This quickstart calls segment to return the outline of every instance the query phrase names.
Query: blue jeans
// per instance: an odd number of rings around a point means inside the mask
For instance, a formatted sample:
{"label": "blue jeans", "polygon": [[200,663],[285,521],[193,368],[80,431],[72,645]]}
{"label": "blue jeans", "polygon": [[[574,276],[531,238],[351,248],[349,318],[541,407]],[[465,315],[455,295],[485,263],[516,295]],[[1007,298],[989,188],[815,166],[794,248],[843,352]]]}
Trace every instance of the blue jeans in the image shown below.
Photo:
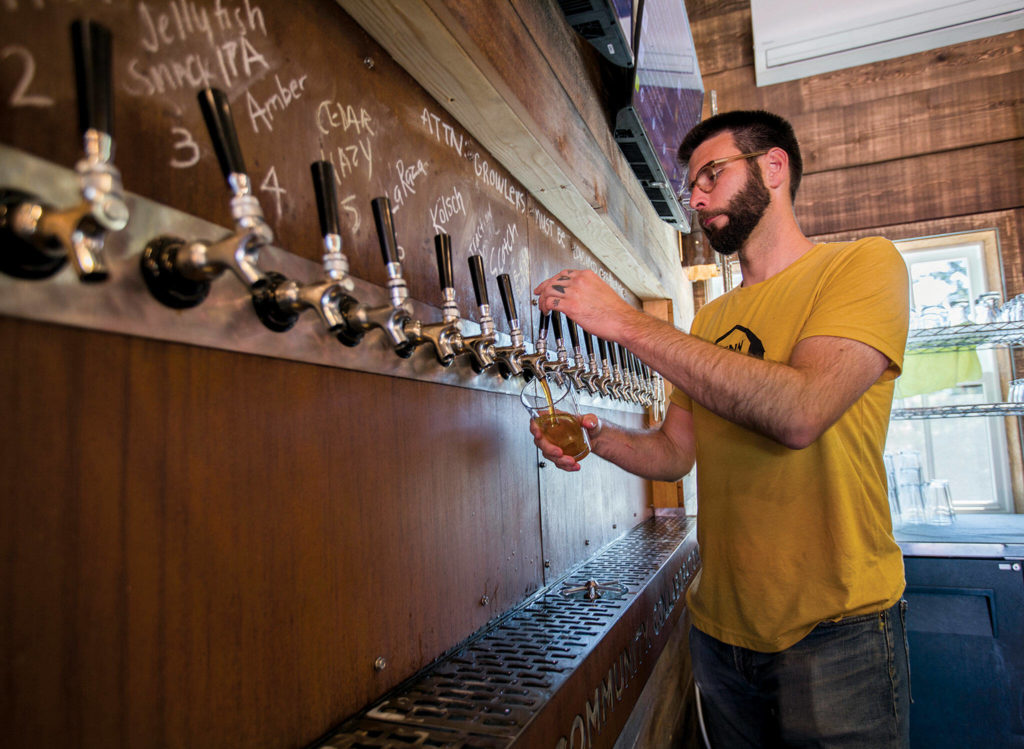
{"label": "blue jeans", "polygon": [[906,601],[902,601],[886,611],[819,624],[811,633],[790,648],[777,653],[764,653],[725,644],[691,626],[689,638],[695,681],[700,691],[702,713],[711,749],[783,747],[849,747],[859,749],[909,748],[909,718],[910,696],[908,648],[905,631]]}

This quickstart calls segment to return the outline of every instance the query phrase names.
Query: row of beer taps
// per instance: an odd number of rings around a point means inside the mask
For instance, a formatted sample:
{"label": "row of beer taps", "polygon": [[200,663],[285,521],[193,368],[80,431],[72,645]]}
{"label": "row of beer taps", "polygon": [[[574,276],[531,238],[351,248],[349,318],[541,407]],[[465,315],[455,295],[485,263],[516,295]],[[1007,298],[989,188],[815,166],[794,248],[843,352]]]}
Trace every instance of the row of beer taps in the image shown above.
{"label": "row of beer taps", "polygon": [[[584,356],[576,323],[565,317],[572,350],[566,348],[560,313],[542,313],[533,353],[528,353],[508,273],[496,278],[510,333],[510,345],[498,345],[482,257],[472,254],[468,259],[478,313],[479,333],[464,333],[454,287],[451,238],[442,232],[434,237],[442,301],[440,321],[415,320],[402,270],[390,203],[386,197],[373,198],[371,205],[387,277],[387,302],[370,305],[357,300],[342,243],[334,167],[327,160],[312,163],[311,173],[323,244],[322,277],[305,284],[259,266],[260,251],[275,240],[246,169],[226,93],[208,87],[198,92],[199,105],[229,191],[234,232],[214,242],[166,235],[153,238],[140,253],[140,272],[149,291],[163,305],[176,309],[192,308],[204,302],[213,281],[228,271],[247,287],[258,319],[269,329],[279,333],[290,330],[305,310],[313,310],[329,333],[346,346],[357,346],[368,332],[379,329],[399,357],[408,358],[421,346],[429,346],[441,367],[449,367],[462,356],[478,374],[495,368],[502,378],[549,379],[579,392],[648,406],[665,401],[661,378],[619,345],[614,346],[583,332]],[[106,235],[124,229],[130,220],[119,173],[112,161],[111,35],[105,27],[87,20],[74,22],[71,27],[84,155],[76,166],[82,199],[70,208],[58,209],[21,190],[0,189],[0,271],[25,279],[45,278],[59,271],[69,259],[82,282],[97,283],[110,276],[104,249]],[[555,359],[549,358],[547,342],[549,324],[554,329]]]}

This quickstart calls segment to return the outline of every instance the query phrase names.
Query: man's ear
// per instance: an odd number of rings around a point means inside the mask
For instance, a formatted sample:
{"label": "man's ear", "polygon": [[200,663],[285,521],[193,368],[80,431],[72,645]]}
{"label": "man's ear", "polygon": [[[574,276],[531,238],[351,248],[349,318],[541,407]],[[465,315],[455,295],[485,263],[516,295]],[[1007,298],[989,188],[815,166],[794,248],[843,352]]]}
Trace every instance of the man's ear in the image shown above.
{"label": "man's ear", "polygon": [[787,152],[783,149],[775,146],[766,153],[765,174],[765,182],[768,187],[775,189],[779,188],[788,180],[789,172],[789,164]]}

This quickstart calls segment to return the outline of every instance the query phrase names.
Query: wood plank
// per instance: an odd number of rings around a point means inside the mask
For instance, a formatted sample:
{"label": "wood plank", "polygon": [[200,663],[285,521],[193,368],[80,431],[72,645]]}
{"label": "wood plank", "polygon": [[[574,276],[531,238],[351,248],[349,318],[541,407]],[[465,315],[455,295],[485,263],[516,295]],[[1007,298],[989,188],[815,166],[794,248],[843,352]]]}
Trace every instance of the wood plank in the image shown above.
{"label": "wood plank", "polygon": [[796,203],[797,217],[805,233],[816,235],[871,226],[900,224],[1021,207],[1024,202],[1024,139],[966,149],[808,175],[801,186]]}
{"label": "wood plank", "polygon": [[960,82],[934,89],[911,92],[828,110],[819,110],[793,116],[791,122],[800,139],[805,163],[805,174],[965,148],[1024,137],[1024,70]]}
{"label": "wood plank", "polygon": [[[551,69],[511,6],[496,3],[486,18],[477,5],[437,0],[372,2],[368,0],[338,0],[363,27],[539,200],[638,297],[675,297],[685,285],[675,252],[674,230],[658,218],[630,172],[622,153],[596,142],[588,126],[565,93],[537,84],[552,78]],[[502,24],[494,21],[493,13],[501,14]]]}
{"label": "wood plank", "polygon": [[729,109],[767,109],[787,116],[860,104],[916,92],[936,91],[948,86],[970,83],[987,78],[1009,74],[1024,75],[1024,30],[823,74],[763,87],[756,87],[752,55],[745,66],[713,67],[712,60],[701,56],[701,51],[732,58],[743,54],[745,41],[731,41],[725,36],[719,39],[695,36],[705,89],[717,91],[720,112]]}
{"label": "wood plank", "polygon": [[[691,18],[691,31],[706,92],[713,88],[708,82],[707,77],[726,71],[749,70],[752,82],[754,61],[753,52],[753,37],[749,4],[744,8],[731,9],[726,12],[703,16],[699,16],[697,21]],[[723,106],[720,101],[719,110],[738,108],[733,105]]]}

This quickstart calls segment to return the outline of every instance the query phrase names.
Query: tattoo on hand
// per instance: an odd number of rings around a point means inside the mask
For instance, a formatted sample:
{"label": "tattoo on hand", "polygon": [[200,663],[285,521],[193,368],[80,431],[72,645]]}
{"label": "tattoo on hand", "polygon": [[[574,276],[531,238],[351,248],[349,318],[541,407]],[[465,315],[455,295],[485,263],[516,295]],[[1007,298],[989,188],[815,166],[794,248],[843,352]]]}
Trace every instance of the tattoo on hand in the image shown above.
{"label": "tattoo on hand", "polygon": [[559,299],[555,299],[553,300],[552,301],[552,306],[554,307],[558,307],[561,300]]}
{"label": "tattoo on hand", "polygon": [[557,280],[562,281],[567,281],[571,280],[571,277],[567,275],[562,275],[557,278]]}
{"label": "tattoo on hand", "polygon": [[566,290],[564,286],[555,284],[557,285],[552,285],[552,287],[555,291],[559,293],[564,294],[566,293]]}

